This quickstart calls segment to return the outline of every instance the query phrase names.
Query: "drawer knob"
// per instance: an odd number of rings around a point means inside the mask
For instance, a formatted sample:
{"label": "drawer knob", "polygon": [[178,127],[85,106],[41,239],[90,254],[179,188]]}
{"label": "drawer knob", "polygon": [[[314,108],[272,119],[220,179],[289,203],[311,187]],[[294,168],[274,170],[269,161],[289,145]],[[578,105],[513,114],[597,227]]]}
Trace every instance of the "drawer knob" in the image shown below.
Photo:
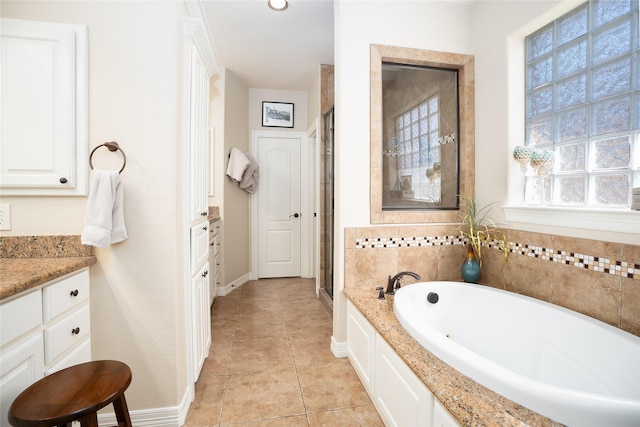
{"label": "drawer knob", "polygon": [[207,231],[206,230],[209,228],[207,226],[203,226],[203,230]]}
{"label": "drawer knob", "polygon": [[77,297],[79,293],[80,292],[76,289],[77,290],[73,290],[70,292],[70,296],[75,297]]}
{"label": "drawer knob", "polygon": [[60,183],[62,184],[66,184],[68,181],[69,180],[65,177],[61,177],[59,180]]}
{"label": "drawer knob", "polygon": [[71,335],[78,335],[80,331],[80,329],[81,328],[77,327],[73,329],[72,329],[71,333],[73,334]]}

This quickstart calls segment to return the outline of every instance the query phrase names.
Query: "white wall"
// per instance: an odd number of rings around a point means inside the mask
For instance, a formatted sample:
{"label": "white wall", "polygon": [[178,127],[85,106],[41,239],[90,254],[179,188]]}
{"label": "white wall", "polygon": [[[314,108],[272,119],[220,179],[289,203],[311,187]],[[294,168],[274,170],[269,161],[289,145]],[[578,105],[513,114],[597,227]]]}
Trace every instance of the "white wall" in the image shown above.
{"label": "white wall", "polygon": [[[120,2],[2,1],[2,16],[15,18],[87,25],[89,38],[89,128],[90,148],[111,140],[116,140],[127,154],[127,166],[123,172],[125,221],[129,234],[128,240],[104,250],[96,249],[98,263],[91,268],[92,343],[94,359],[110,358],[122,360],[132,367],[133,381],[127,392],[127,399],[131,410],[177,406],[186,388],[185,324],[182,280],[183,274],[179,267],[182,256],[181,230],[177,228],[180,213],[179,202],[181,148],[179,123],[182,88],[180,84],[182,58],[181,36],[182,8],[180,2]],[[12,203],[12,235],[81,234],[87,197],[3,197],[3,203]]]}
{"label": "white wall", "polygon": [[[256,130],[265,131],[271,130],[280,131],[301,131],[306,132],[307,128],[307,93],[303,91],[289,91],[266,89],[259,89],[253,88],[249,90],[249,127],[250,131]],[[286,128],[262,127],[262,101],[277,102],[294,103],[294,128]]]}
{"label": "white wall", "polygon": [[335,230],[334,313],[334,340],[341,342],[346,338],[346,324],[344,318],[346,311],[346,302],[341,292],[344,285],[344,228],[370,226],[369,193],[369,132],[370,44],[380,44],[468,54],[472,54],[471,25],[471,11],[469,6],[460,3],[429,1],[355,1],[343,0],[335,3],[335,41],[336,45],[335,68],[335,176],[336,180],[335,205],[336,226]]}
{"label": "white wall", "polygon": [[247,113],[249,109],[248,89],[236,74],[226,69],[225,76],[225,128],[224,137],[223,170],[216,174],[224,181],[223,241],[222,245],[224,268],[224,285],[227,285],[241,278],[250,272],[250,195],[239,187],[237,183],[231,181],[226,174],[229,153],[234,146],[244,152],[250,152],[249,121]]}

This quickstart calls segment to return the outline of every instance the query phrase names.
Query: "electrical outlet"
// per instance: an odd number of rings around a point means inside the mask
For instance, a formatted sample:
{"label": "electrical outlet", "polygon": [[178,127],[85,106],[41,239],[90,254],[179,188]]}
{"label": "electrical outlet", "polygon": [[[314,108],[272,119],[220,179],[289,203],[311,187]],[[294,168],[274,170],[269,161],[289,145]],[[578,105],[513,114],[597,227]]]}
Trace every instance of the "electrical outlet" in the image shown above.
{"label": "electrical outlet", "polygon": [[10,204],[0,204],[0,231],[3,230],[11,230],[11,213]]}

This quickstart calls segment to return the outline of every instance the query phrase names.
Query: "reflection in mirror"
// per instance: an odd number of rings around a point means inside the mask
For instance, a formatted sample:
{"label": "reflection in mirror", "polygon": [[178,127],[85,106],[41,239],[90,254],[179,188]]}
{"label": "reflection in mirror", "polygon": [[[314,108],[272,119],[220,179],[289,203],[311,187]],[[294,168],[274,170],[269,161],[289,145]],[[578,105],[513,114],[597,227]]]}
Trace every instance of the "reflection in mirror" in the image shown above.
{"label": "reflection in mirror", "polygon": [[372,224],[449,223],[458,221],[458,195],[474,197],[474,59],[471,55],[371,44],[370,127],[370,211]]}
{"label": "reflection in mirror", "polygon": [[458,70],[382,62],[383,154],[383,183],[382,210],[421,209],[456,209],[458,205],[459,186],[458,181]]}

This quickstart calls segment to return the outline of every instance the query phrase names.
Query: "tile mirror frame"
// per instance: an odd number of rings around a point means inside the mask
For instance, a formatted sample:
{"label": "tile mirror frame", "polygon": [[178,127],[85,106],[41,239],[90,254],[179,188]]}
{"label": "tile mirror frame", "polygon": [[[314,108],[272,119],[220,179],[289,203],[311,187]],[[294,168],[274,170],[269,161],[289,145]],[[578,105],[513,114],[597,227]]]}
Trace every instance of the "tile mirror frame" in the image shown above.
{"label": "tile mirror frame", "polygon": [[459,74],[459,158],[458,169],[460,194],[474,198],[475,178],[475,107],[474,57],[469,55],[410,48],[372,44],[370,51],[370,218],[371,224],[444,223],[459,223],[459,209],[439,210],[435,209],[397,210],[382,209],[383,177],[383,124],[382,91],[382,62],[388,62],[437,68],[456,69]]}

